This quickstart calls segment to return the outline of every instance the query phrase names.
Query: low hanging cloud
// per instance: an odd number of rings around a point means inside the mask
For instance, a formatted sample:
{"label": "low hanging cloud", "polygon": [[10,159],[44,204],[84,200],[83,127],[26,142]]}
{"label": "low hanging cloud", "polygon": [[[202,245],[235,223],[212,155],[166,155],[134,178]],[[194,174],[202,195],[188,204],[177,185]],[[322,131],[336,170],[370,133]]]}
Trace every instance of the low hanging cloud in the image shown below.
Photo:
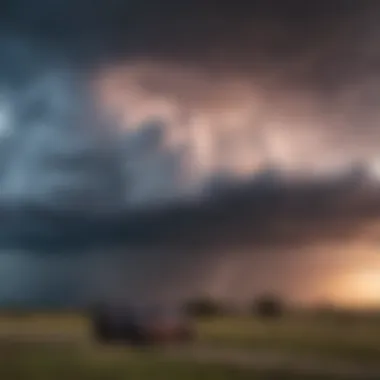
{"label": "low hanging cloud", "polygon": [[333,180],[296,182],[285,179],[277,173],[270,170],[257,174],[253,180],[239,185],[236,181],[218,180],[200,197],[175,203],[170,206],[160,203],[154,207],[139,208],[107,216],[90,212],[84,213],[77,210],[53,210],[47,206],[42,206],[18,209],[14,207],[4,207],[2,214],[4,218],[11,217],[2,230],[2,243],[12,245],[50,251],[56,246],[56,250],[67,251],[105,246],[115,247],[122,246],[138,249],[190,249],[196,251],[251,247],[282,248],[318,244],[322,242],[338,242],[344,239],[353,239],[373,233],[370,229],[377,223],[380,210],[379,186],[369,179],[365,170],[360,168]]}

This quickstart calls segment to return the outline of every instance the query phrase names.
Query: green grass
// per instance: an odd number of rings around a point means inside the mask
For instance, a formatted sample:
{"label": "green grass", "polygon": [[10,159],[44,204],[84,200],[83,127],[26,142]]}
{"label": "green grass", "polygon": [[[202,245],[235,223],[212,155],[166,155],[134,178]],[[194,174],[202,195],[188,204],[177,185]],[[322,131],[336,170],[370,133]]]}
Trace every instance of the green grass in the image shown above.
{"label": "green grass", "polygon": [[[0,316],[0,379],[82,379],[129,379],[180,380],[203,379],[216,380],[220,379],[305,380],[340,380],[336,377],[298,376],[287,371],[269,371],[264,372],[225,363],[196,363],[189,358],[182,356],[176,358],[165,355],[159,351],[137,352],[122,348],[105,348],[94,345],[90,338],[88,321],[85,317],[73,314],[24,314],[26,315]],[[204,347],[232,348],[245,351],[266,350],[296,354],[302,359],[302,355],[334,359],[346,359],[351,361],[363,361],[377,363],[380,356],[380,322],[375,320],[363,320],[353,325],[319,319],[291,317],[272,323],[264,323],[252,318],[221,318],[214,320],[204,320],[199,322],[200,339],[198,344]],[[51,339],[62,339],[55,342]]]}
{"label": "green grass", "polygon": [[249,318],[218,318],[220,319],[200,322],[199,327],[202,341],[212,345],[233,347],[250,350],[268,350],[313,356],[360,361],[373,362],[377,363],[380,357],[380,321],[364,319],[351,324],[340,323],[339,321],[310,318],[285,318],[279,321],[265,322]]}
{"label": "green grass", "polygon": [[71,380],[82,379],[110,380],[123,379],[156,379],[160,380],[181,379],[187,380],[194,379],[249,379],[248,373],[236,369],[209,365],[202,366],[189,363],[167,362],[161,361],[149,354],[145,356],[128,352],[122,353],[112,353],[83,354],[74,347],[65,347],[61,345],[51,345],[35,344],[31,345],[18,343],[3,348],[2,357],[0,361],[0,378],[9,379],[64,379]]}
{"label": "green grass", "polygon": [[158,380],[254,380],[340,380],[336,377],[295,375],[287,371],[260,371],[223,364],[199,364],[193,363],[189,360],[170,360],[154,353],[138,353],[125,350],[97,350],[83,351],[75,346],[60,344],[26,343],[9,343],[0,345],[0,379],[22,380],[26,379],[85,380],[89,379],[98,380],[117,380],[132,379],[143,380],[147,379]]}

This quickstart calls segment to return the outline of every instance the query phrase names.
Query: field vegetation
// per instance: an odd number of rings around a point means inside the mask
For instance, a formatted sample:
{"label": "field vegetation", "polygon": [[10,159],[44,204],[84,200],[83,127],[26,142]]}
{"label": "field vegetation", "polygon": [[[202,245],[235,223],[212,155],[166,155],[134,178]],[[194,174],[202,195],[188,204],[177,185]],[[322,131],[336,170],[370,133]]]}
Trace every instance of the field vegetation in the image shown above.
{"label": "field vegetation", "polygon": [[[249,354],[254,358],[264,354],[289,356],[294,361],[302,362],[308,358],[318,359],[323,363],[354,363],[367,366],[380,367],[378,360],[380,356],[380,319],[377,314],[350,315],[342,313],[290,313],[276,319],[265,319],[250,315],[241,316],[217,315],[198,318],[197,323],[199,338],[191,347],[146,348],[138,350],[126,347],[103,347],[93,341],[88,316],[82,313],[66,313],[60,312],[38,313],[14,311],[0,315],[0,379],[127,379],[190,379],[292,379],[296,380],[321,379],[347,379],[343,375],[316,373],[299,373],[293,370],[289,364],[281,366],[277,364],[264,366],[250,365]],[[356,377],[362,380],[367,379],[364,375]],[[237,360],[240,354],[246,360]]]}

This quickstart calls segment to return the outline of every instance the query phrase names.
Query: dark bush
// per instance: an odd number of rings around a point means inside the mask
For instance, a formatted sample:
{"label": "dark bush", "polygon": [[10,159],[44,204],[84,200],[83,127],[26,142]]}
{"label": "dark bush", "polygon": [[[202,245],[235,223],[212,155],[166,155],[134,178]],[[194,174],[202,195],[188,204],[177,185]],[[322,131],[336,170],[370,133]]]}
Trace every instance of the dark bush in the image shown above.
{"label": "dark bush", "polygon": [[184,310],[186,314],[192,317],[214,317],[223,315],[226,311],[224,305],[220,302],[208,297],[203,297],[205,298],[194,299],[187,302],[184,306]]}
{"label": "dark bush", "polygon": [[264,295],[259,297],[253,302],[252,309],[253,314],[263,319],[276,319],[282,317],[285,311],[285,307],[284,303],[281,298],[274,295]]}

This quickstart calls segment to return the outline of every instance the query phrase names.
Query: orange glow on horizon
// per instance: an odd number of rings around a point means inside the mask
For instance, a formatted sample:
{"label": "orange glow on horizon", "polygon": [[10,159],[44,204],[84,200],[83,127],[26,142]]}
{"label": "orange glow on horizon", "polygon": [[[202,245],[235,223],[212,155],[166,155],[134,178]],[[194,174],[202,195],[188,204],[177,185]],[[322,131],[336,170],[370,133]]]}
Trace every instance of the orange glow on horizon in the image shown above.
{"label": "orange glow on horizon", "polygon": [[353,272],[338,277],[336,280],[329,284],[329,297],[333,302],[343,306],[360,307],[380,307],[380,269],[373,269],[361,270],[357,272]]}

